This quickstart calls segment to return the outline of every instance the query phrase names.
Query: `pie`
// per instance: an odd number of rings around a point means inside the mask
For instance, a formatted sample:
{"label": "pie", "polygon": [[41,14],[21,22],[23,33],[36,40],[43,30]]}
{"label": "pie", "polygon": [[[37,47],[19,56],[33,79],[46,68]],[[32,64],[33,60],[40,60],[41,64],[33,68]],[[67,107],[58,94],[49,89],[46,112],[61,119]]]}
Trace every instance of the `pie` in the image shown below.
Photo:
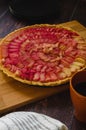
{"label": "pie", "polygon": [[75,31],[73,29],[62,26],[57,25],[43,24],[35,24],[37,25],[27,26],[14,31],[9,34],[4,38],[3,39],[0,44],[0,66],[1,70],[9,76],[23,83],[26,83],[30,85],[49,86],[55,86],[63,84],[68,82],[73,74],[78,71],[82,70],[86,68],[86,41]]}

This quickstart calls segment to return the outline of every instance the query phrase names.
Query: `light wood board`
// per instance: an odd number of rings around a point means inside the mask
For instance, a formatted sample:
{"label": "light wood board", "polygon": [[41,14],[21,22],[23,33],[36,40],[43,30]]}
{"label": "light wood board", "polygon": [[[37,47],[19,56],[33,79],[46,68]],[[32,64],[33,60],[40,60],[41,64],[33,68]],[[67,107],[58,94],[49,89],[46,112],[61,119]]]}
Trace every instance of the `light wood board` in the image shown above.
{"label": "light wood board", "polygon": [[[11,78],[6,76],[1,70],[0,72],[0,113],[6,112],[13,109],[17,108],[26,104],[27,104],[40,100],[44,98],[52,95],[63,91],[69,88],[69,84],[65,85],[58,86],[49,88],[41,87],[36,87],[30,86],[26,84],[21,83]],[[70,22],[69,22],[61,24],[62,25],[67,26],[65,27],[70,27],[75,30],[78,31],[86,40],[86,28],[78,22],[76,21],[72,21]]]}

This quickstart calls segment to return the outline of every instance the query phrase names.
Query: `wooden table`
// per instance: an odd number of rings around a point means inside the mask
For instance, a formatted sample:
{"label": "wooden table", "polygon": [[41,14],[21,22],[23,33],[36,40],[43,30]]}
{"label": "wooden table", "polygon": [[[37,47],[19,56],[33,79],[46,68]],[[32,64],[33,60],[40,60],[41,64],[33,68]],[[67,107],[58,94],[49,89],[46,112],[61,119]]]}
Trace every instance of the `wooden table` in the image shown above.
{"label": "wooden table", "polygon": [[[59,120],[63,122],[68,126],[69,130],[86,130],[86,124],[84,124],[76,120],[73,113],[74,113],[74,111],[70,97],[69,89],[66,89],[66,90],[59,93],[55,93],[55,94],[50,96],[46,98],[41,99],[38,101],[33,102],[31,103],[27,103],[27,104],[17,108],[11,110],[4,113],[0,113],[0,116],[2,116],[10,112],[19,111],[32,111],[42,113],[52,117]],[[57,24],[66,22],[74,20],[76,20],[85,26],[86,26],[86,0],[60,0],[59,11],[59,15],[57,19],[53,19],[53,20],[46,22],[51,24],[53,23]],[[0,38],[4,37],[5,36],[9,33],[18,28],[23,27],[27,25],[30,25],[29,21],[22,21],[18,19],[11,15],[8,8],[8,4],[10,0],[0,0]]]}

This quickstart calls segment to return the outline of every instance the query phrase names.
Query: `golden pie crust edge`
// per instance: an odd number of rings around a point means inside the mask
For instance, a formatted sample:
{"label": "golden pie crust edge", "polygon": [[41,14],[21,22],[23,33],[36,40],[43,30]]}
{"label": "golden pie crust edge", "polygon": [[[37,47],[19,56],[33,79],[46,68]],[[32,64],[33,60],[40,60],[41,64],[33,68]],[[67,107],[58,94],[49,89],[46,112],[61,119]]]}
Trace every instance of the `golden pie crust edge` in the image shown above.
{"label": "golden pie crust edge", "polygon": [[[1,52],[0,55],[0,69],[8,76],[14,79],[23,83],[25,83],[31,85],[46,86],[56,86],[64,84],[68,82],[73,74],[79,71],[81,71],[85,69],[86,69],[86,61],[84,59],[80,58],[77,59],[81,62],[83,62],[83,67],[80,69],[76,71],[69,77],[65,78],[61,80],[49,82],[32,81],[26,80],[25,80],[18,77],[14,74],[8,70],[7,71],[7,67],[6,69],[1,62],[2,57],[1,56]],[[0,41],[0,47],[5,41],[5,44],[9,44],[10,41],[21,33],[22,35],[22,32],[28,28],[37,27],[46,26],[58,28],[59,27],[60,28],[64,28],[71,31],[75,32],[80,35],[77,31],[73,30],[72,28],[61,25],[51,24],[36,24],[34,25],[23,27],[13,31],[13,32],[10,33],[6,36]],[[81,36],[80,36],[81,38],[83,37]],[[1,51],[1,46],[0,49]]]}

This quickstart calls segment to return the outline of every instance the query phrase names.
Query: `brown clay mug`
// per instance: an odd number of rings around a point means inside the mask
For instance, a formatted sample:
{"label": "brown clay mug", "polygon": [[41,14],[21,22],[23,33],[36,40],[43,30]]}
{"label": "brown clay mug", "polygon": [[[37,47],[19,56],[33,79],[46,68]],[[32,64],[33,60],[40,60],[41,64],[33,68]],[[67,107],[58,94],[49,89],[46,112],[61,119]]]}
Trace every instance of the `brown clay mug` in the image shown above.
{"label": "brown clay mug", "polygon": [[74,108],[74,114],[76,118],[77,119],[82,122],[85,122],[86,124],[86,70],[81,70],[83,71],[80,71],[76,73],[71,77],[70,82],[70,94],[71,98]]}

